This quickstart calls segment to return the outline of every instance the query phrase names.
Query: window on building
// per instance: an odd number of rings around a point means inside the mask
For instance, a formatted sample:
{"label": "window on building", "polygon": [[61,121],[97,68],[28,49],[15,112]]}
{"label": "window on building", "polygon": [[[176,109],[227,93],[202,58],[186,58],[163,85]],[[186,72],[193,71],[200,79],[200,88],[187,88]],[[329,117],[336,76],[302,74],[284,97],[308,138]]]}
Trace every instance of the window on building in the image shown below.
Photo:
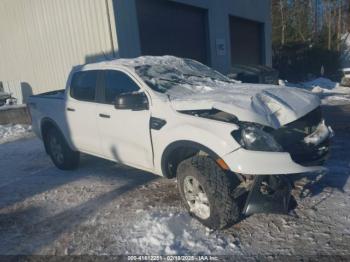
{"label": "window on building", "polygon": [[89,102],[95,101],[95,97],[97,81],[98,71],[81,71],[83,72],[79,72],[75,73],[72,79],[70,93],[72,97],[78,100],[85,101],[91,101]]}
{"label": "window on building", "polygon": [[116,97],[121,94],[125,93],[129,93],[136,92],[140,90],[139,86],[132,80],[129,76],[122,72],[114,70],[107,70],[105,73],[105,102],[109,104],[114,104]]}

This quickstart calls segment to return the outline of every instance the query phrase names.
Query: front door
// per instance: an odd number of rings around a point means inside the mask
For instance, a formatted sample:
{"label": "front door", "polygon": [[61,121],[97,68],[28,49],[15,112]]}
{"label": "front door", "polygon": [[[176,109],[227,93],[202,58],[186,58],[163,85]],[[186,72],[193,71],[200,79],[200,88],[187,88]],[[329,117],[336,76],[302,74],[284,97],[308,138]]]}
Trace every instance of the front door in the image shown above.
{"label": "front door", "polygon": [[98,118],[97,120],[101,141],[102,150],[105,157],[118,162],[144,169],[153,169],[153,158],[151,140],[149,127],[150,115],[150,110],[135,111],[115,109],[114,105],[115,97],[122,93],[141,92],[140,88],[136,82],[128,75],[122,71],[112,70],[104,70],[104,75],[101,86],[102,89],[100,102],[97,106]]}

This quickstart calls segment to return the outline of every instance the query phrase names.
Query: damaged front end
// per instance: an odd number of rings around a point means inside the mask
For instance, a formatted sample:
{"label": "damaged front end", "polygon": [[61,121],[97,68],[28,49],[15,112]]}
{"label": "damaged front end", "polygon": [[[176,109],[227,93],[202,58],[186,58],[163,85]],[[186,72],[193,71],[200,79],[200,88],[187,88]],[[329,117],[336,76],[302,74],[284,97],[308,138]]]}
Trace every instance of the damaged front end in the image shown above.
{"label": "damaged front end", "polygon": [[326,125],[324,120],[322,117],[322,111],[320,106],[307,115],[276,130],[270,129],[268,131],[282,147],[284,151],[289,153],[294,162],[304,166],[323,165],[325,161],[328,157],[330,152],[330,140],[334,134],[332,129]]}
{"label": "damaged front end", "polygon": [[277,128],[254,123],[241,121],[233,115],[216,109],[208,110],[196,110],[183,112],[191,115],[235,124],[240,127],[232,132],[232,136],[242,147],[222,157],[232,172],[239,174],[246,178],[245,190],[248,194],[244,209],[244,214],[248,216],[254,213],[274,213],[285,214],[289,212],[291,200],[291,192],[292,186],[286,175],[310,172],[319,172],[325,169],[322,166],[328,157],[330,152],[330,139],[334,135],[332,129],[327,126],[322,116],[322,112],[321,107],[317,107],[306,115],[294,121]]}
{"label": "damaged front end", "polygon": [[247,216],[257,213],[263,213],[286,214],[290,209],[291,190],[292,188],[290,181],[284,176],[257,176],[254,180],[252,187],[248,195],[244,209],[243,214]]}
{"label": "damaged front end", "polygon": [[[334,134],[331,128],[326,125],[322,117],[321,107],[319,107],[303,117],[276,130],[272,129],[265,129],[275,140],[282,148],[283,151],[289,153],[294,162],[304,166],[323,165],[329,155],[330,139]],[[256,213],[272,213],[287,214],[291,208],[290,202],[292,185],[287,176],[281,175],[267,176],[256,176],[249,192],[243,212],[246,216]]]}

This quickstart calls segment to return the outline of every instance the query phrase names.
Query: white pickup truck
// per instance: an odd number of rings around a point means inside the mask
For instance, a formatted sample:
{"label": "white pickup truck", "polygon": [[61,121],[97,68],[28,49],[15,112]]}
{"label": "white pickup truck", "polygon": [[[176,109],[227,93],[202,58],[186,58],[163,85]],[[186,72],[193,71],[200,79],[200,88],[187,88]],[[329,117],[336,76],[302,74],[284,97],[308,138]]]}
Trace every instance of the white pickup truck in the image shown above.
{"label": "white pickup truck", "polygon": [[169,178],[177,178],[179,190],[184,203],[189,212],[206,226],[216,229],[227,227],[238,221],[241,217],[257,212],[277,212],[288,210],[290,187],[285,178],[288,174],[317,172],[323,169],[321,165],[329,153],[329,139],[332,133],[322,118],[319,98],[309,92],[294,88],[265,85],[242,84],[229,79],[216,71],[196,61],[168,56],[160,57],[141,57],[134,59],[120,59],[75,67],[69,76],[65,90],[36,95],[28,98],[34,131],[43,141],[47,152],[56,166],[64,170],[77,168],[80,152],[111,160]]}

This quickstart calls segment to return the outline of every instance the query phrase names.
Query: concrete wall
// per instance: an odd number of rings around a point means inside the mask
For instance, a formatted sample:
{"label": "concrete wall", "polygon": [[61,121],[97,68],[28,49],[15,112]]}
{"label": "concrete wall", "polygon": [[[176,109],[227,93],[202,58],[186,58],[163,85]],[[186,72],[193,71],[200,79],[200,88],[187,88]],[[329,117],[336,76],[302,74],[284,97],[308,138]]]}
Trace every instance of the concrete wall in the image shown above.
{"label": "concrete wall", "polygon": [[[268,66],[272,64],[271,21],[270,0],[181,0],[171,0],[173,1],[208,9],[209,13],[209,29],[211,66],[220,71],[226,73],[229,69],[231,65],[229,17],[230,15],[265,23],[265,38],[263,43],[265,52],[265,62]],[[115,15],[116,19],[118,40],[120,49],[120,57],[136,57],[141,54],[140,47],[135,0],[114,0]],[[224,55],[217,52],[217,43],[225,42],[226,52]],[[128,27],[128,31],[123,29]]]}
{"label": "concrete wall", "polygon": [[15,124],[31,124],[31,120],[30,115],[26,106],[17,106],[19,107],[9,108],[0,108],[0,125]]}
{"label": "concrete wall", "polygon": [[64,88],[67,75],[73,66],[98,59],[104,53],[109,55],[118,52],[112,0],[0,0],[0,80],[5,88],[13,93],[18,97],[22,92],[22,87],[34,94]]}

